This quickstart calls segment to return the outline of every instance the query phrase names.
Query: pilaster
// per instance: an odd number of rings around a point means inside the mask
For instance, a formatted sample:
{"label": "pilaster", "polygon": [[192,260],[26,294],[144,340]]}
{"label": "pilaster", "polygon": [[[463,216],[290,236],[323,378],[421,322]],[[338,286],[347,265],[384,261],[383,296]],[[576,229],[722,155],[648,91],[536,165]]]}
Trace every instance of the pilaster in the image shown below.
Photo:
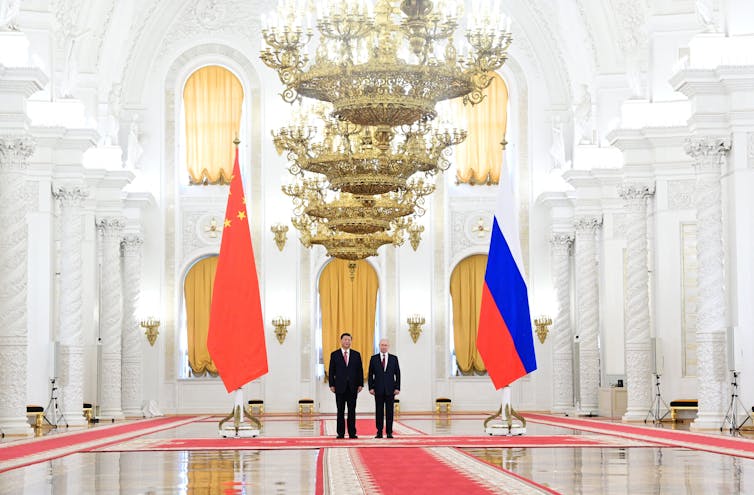
{"label": "pilaster", "polygon": [[137,312],[141,289],[142,251],[143,237],[138,234],[126,234],[121,241],[121,247],[123,263],[123,304],[122,357],[122,389],[121,393],[123,413],[128,417],[141,416],[141,407],[143,402],[141,348],[142,339]]}
{"label": "pilaster", "polygon": [[598,343],[599,327],[598,266],[596,252],[596,231],[602,227],[602,217],[597,215],[579,217],[575,219],[575,246],[576,254],[575,259],[577,278],[577,333],[579,344],[579,368],[580,412],[587,414],[597,411],[598,407],[598,393],[600,378],[600,363]]}
{"label": "pilaster", "polygon": [[573,233],[554,232],[550,238],[553,278],[558,304],[558,311],[553,321],[552,336],[554,340],[553,349],[553,411],[558,412],[572,411],[574,405],[573,388],[573,356],[571,318],[571,275],[570,266],[571,250],[574,240]]}
{"label": "pilaster", "polygon": [[125,219],[118,216],[100,217],[96,222],[100,233],[102,259],[100,285],[100,338],[102,351],[100,377],[100,417],[110,419],[124,419],[121,400],[122,354],[123,297],[122,284],[120,246]]}

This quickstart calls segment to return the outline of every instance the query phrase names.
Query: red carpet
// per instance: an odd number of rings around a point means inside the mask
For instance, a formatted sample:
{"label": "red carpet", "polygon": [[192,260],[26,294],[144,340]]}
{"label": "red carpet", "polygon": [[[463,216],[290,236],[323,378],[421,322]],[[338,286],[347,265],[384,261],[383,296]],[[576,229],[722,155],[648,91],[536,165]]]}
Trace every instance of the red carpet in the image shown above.
{"label": "red carpet", "polygon": [[383,449],[369,448],[360,448],[358,452],[364,467],[369,473],[372,483],[376,484],[382,494],[410,494],[414,495],[446,493],[483,495],[496,493],[479,483],[465,476],[455,469],[441,462],[434,456],[425,450],[420,448]]}
{"label": "red carpet", "polygon": [[754,441],[747,439],[728,437],[712,434],[706,434],[614,423],[610,423],[598,420],[567,418],[538,414],[524,414],[529,421],[601,433],[652,442],[663,445],[689,448],[744,457],[754,457]]}
{"label": "red carpet", "polygon": [[337,439],[331,436],[317,437],[268,437],[246,438],[139,438],[100,447],[91,450],[103,452],[129,451],[214,450],[253,450],[343,448],[372,447],[379,448],[436,447],[485,448],[561,447],[638,447],[653,445],[637,441],[617,440],[608,436],[603,437],[580,435],[494,436],[445,436],[414,435],[391,438],[376,439],[371,436],[361,436],[357,439]]}
{"label": "red carpet", "polygon": [[[42,461],[88,449],[122,441],[127,438],[131,438],[148,433],[174,427],[178,424],[194,421],[194,417],[178,417],[172,416],[131,422],[113,426],[99,426],[87,430],[60,434],[46,438],[0,444],[0,463],[15,460],[24,461],[23,457],[29,460],[22,464],[29,464]],[[0,472],[20,465],[15,463],[10,468],[0,464]]]}

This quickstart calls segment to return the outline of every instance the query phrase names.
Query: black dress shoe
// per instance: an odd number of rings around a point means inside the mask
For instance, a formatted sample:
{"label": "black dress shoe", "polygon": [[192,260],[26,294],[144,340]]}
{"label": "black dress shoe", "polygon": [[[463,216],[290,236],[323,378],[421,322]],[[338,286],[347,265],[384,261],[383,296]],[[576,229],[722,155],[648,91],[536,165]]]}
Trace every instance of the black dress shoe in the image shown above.
{"label": "black dress shoe", "polygon": [[339,435],[335,438],[339,439],[343,439],[344,437],[344,435]]}
{"label": "black dress shoe", "polygon": [[358,436],[356,435],[349,435],[349,438],[354,439],[358,439]]}
{"label": "black dress shoe", "polygon": [[375,436],[375,438],[383,438],[383,437],[382,433],[377,433]]}
{"label": "black dress shoe", "polygon": [[393,435],[390,433],[388,433],[387,436],[387,438],[393,438]]}

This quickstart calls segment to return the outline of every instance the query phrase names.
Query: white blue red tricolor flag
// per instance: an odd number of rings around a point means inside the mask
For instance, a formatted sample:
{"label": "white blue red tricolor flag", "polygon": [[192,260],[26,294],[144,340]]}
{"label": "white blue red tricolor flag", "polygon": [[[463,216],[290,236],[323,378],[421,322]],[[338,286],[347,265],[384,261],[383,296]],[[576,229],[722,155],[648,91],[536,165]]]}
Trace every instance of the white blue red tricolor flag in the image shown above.
{"label": "white blue red tricolor flag", "polygon": [[514,198],[512,182],[504,173],[499,186],[499,194],[493,224],[481,304],[477,342],[477,347],[496,389],[504,387],[537,368],[534,347],[527,286],[525,282],[517,217],[518,213]]}

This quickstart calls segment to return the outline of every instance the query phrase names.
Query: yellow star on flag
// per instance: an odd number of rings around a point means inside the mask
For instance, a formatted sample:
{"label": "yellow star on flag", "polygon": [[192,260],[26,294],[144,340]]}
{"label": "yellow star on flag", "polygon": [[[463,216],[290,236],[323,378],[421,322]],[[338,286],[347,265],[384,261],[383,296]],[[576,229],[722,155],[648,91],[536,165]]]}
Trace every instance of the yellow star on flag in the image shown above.
{"label": "yellow star on flag", "polygon": [[245,195],[242,199],[242,203],[245,205],[246,204],[246,200]]}
{"label": "yellow star on flag", "polygon": [[224,223],[224,227],[226,228],[231,226],[231,220],[229,219],[225,219]]}
{"label": "yellow star on flag", "polygon": [[243,220],[246,216],[245,212],[243,211],[239,211],[237,215],[240,220]]}

